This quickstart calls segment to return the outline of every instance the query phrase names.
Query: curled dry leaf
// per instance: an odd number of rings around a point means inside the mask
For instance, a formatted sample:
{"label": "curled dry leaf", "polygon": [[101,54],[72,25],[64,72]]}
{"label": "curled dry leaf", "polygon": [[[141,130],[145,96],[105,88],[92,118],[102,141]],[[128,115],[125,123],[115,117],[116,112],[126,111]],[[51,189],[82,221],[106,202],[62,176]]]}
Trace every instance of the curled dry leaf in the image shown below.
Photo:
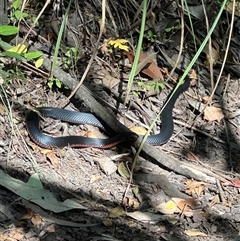
{"label": "curled dry leaf", "polygon": [[211,97],[209,96],[205,96],[203,97],[202,98],[202,102],[205,104],[213,102],[212,101]]}
{"label": "curled dry leaf", "polygon": [[26,208],[27,212],[27,213],[22,216],[19,220],[23,220],[30,219],[33,217],[33,213],[32,209],[28,208]]}
{"label": "curled dry leaf", "polygon": [[221,109],[213,106],[208,106],[210,107],[206,107],[204,111],[204,119],[211,122],[216,120],[216,121],[220,122],[224,117],[224,115]]}
{"label": "curled dry leaf", "polygon": [[[138,67],[136,73],[137,75],[140,71],[141,72],[153,79],[156,79],[163,80],[163,76],[161,71],[160,70],[160,69],[153,59],[156,58],[156,53],[152,53],[151,55],[147,55],[147,53],[143,53],[143,52],[140,54]],[[131,52],[126,52],[126,54],[128,58],[130,63],[134,62],[133,61],[133,53]]]}
{"label": "curled dry leaf", "polygon": [[219,48],[220,49],[219,45],[216,41],[212,41],[212,45],[210,51],[209,49],[209,45],[206,45],[203,50],[203,51],[206,55],[207,58],[206,59],[205,63],[206,67],[210,68],[210,63],[212,63],[213,67],[216,63],[220,58],[220,52]]}

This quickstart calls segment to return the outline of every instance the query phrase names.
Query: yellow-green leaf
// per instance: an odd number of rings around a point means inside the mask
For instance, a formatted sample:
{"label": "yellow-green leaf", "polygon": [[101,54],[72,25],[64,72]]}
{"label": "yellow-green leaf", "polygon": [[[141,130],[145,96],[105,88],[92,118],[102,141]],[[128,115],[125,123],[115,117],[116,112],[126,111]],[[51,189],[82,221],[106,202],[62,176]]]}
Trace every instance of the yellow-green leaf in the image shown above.
{"label": "yellow-green leaf", "polygon": [[42,66],[44,59],[40,59],[42,58],[38,59],[35,63],[35,67],[38,68]]}
{"label": "yellow-green leaf", "polygon": [[22,53],[26,53],[27,52],[27,48],[26,45],[22,44],[23,45],[19,44],[16,46],[14,46],[7,51],[12,52],[13,52],[21,54]]}

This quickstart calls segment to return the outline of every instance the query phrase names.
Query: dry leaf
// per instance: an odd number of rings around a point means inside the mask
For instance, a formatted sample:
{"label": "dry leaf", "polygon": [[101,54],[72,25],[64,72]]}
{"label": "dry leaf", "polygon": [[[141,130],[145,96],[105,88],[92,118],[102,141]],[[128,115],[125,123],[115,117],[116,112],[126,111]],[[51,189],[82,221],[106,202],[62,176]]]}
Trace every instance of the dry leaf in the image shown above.
{"label": "dry leaf", "polygon": [[112,220],[108,218],[103,220],[103,224],[107,227],[112,227],[113,225]]}
{"label": "dry leaf", "polygon": [[28,208],[26,208],[27,212],[27,213],[22,216],[19,220],[27,220],[32,218],[33,214],[33,213],[32,209]]}
{"label": "dry leaf", "polygon": [[138,208],[139,208],[140,204],[137,200],[125,197],[123,200],[123,205],[127,207],[131,207],[135,209]]}
{"label": "dry leaf", "polygon": [[182,213],[187,216],[189,217],[193,215],[193,209],[196,205],[197,204],[196,200],[192,199],[187,199],[180,201],[177,205],[178,208],[180,213]]}
{"label": "dry leaf", "polygon": [[22,239],[24,235],[18,232],[14,232],[16,233],[12,236],[13,239],[18,240],[22,240]]}
{"label": "dry leaf", "polygon": [[195,70],[192,70],[189,77],[190,77],[191,81],[191,84],[194,85],[196,84],[197,80],[197,74]]}
{"label": "dry leaf", "polygon": [[48,226],[44,229],[48,232],[51,233],[55,232],[55,228],[54,224],[52,224]]}
{"label": "dry leaf", "polygon": [[42,219],[40,215],[38,214],[34,214],[31,220],[31,221],[35,227],[36,226],[39,227],[42,221]]}
{"label": "dry leaf", "polygon": [[99,138],[91,131],[86,131],[84,135],[84,137],[93,138]]}
{"label": "dry leaf", "polygon": [[109,55],[109,51],[110,51],[108,47],[108,45],[109,39],[104,39],[103,42],[102,47],[101,45],[101,49],[100,47],[102,53],[107,55],[108,53]]}
{"label": "dry leaf", "polygon": [[235,187],[240,188],[240,180],[238,179],[233,179],[235,180],[230,180],[232,185]]}
{"label": "dry leaf", "polygon": [[125,212],[121,206],[120,206],[113,208],[110,212],[109,217],[112,218],[116,218],[124,214]]}
{"label": "dry leaf", "polygon": [[210,107],[206,107],[204,111],[204,119],[211,122],[212,121],[218,120],[216,121],[220,122],[224,117],[224,115],[221,109],[213,106],[208,106]]}
{"label": "dry leaf", "polygon": [[1,240],[5,241],[6,240],[7,241],[8,239],[7,240],[8,236],[7,236],[1,232],[0,233],[0,240],[3,241]]}
{"label": "dry leaf", "polygon": [[170,201],[162,203],[157,206],[158,211],[159,211],[164,214],[173,214],[177,209],[177,204],[172,200],[170,200]]}
{"label": "dry leaf", "polygon": [[139,135],[145,135],[147,131],[144,127],[140,126],[135,126],[131,128],[131,132],[132,131],[138,134]]}
{"label": "dry leaf", "polygon": [[203,190],[204,190],[204,186],[207,184],[203,182],[194,181],[190,180],[186,182],[186,183],[188,187],[188,190],[187,188],[186,193],[190,195],[195,194],[199,197]]}
{"label": "dry leaf", "polygon": [[115,86],[119,84],[120,80],[119,78],[116,78],[112,76],[109,74],[107,74],[107,76],[106,74],[102,80],[102,84],[110,88],[114,88]]}
{"label": "dry leaf", "polygon": [[[148,212],[134,211],[136,212],[126,212],[126,216],[127,215],[131,217],[136,220],[140,221],[144,223],[146,222],[149,223],[156,223],[160,220],[164,220],[165,219],[173,222],[174,220],[167,217],[165,217],[161,214],[156,214]],[[176,220],[175,221],[176,223]]]}
{"label": "dry leaf", "polygon": [[214,196],[210,204],[209,203],[209,207],[211,207],[218,203],[220,203],[220,199],[218,194]]}
{"label": "dry leaf", "polygon": [[117,168],[116,164],[108,157],[102,157],[98,158],[96,157],[92,159],[94,160],[93,161],[98,163],[101,168],[105,173],[105,174],[110,175],[115,172],[116,172]]}
{"label": "dry leaf", "polygon": [[119,84],[120,80],[119,78],[114,77],[110,74],[108,70],[107,70],[103,67],[98,70],[97,70],[93,73],[92,74],[92,75],[95,80],[95,82],[108,87],[108,88],[112,88]]}
{"label": "dry leaf", "polygon": [[124,39],[114,39],[116,40],[110,39],[108,43],[110,44],[108,45],[111,45],[115,48],[119,48],[119,49],[127,51],[129,50],[129,46],[125,45],[128,43],[128,40]]}
{"label": "dry leaf", "polygon": [[50,149],[41,149],[41,153],[45,155],[52,152],[52,150]]}
{"label": "dry leaf", "polygon": [[210,63],[212,63],[213,67],[216,63],[218,59],[219,61],[220,57],[219,49],[219,45],[216,41],[212,41],[211,54],[211,55],[210,57],[209,45],[206,45],[203,50],[204,53],[206,54],[207,58],[205,62],[204,62],[206,66],[207,67],[209,68],[210,67]]}
{"label": "dry leaf", "polygon": [[233,6],[234,6],[235,12],[235,16],[236,16],[240,17],[240,2],[236,2],[235,5],[235,6],[232,4],[234,3],[229,1],[226,6],[225,9],[226,10],[231,13],[233,12]]}
{"label": "dry leaf", "polygon": [[[153,57],[151,57],[150,55],[150,59],[147,58],[149,58],[147,54],[145,53],[141,53],[139,59],[139,64],[141,64],[141,70],[139,67],[139,71],[143,73],[153,79],[158,79],[163,80],[163,76],[161,71],[157,64],[153,61]],[[126,52],[126,54],[128,58],[130,63],[134,62],[133,61],[133,53],[131,52]],[[153,53],[152,56],[154,56],[155,53]]]}
{"label": "dry leaf", "polygon": [[205,237],[208,235],[204,233],[197,230],[186,230],[183,232],[189,236],[198,236]]}
{"label": "dry leaf", "polygon": [[204,96],[203,98],[202,96],[202,101],[204,104],[211,103],[212,102],[212,98],[211,100],[210,96]]}
{"label": "dry leaf", "polygon": [[125,178],[130,178],[130,175],[129,171],[125,165],[124,161],[123,163],[122,161],[118,166],[118,171],[121,176]]}
{"label": "dry leaf", "polygon": [[193,215],[192,208],[196,206],[196,201],[193,199],[186,199],[176,198],[172,198],[170,201],[163,203],[157,206],[158,210],[162,213],[165,214],[182,213],[187,216],[191,216]]}
{"label": "dry leaf", "polygon": [[94,175],[96,176],[92,176],[90,180],[90,184],[91,184],[103,178],[99,175]]}
{"label": "dry leaf", "polygon": [[59,159],[55,154],[55,153],[51,151],[50,153],[49,151],[46,155],[47,157],[50,161],[53,167],[58,168],[59,164],[58,158]]}

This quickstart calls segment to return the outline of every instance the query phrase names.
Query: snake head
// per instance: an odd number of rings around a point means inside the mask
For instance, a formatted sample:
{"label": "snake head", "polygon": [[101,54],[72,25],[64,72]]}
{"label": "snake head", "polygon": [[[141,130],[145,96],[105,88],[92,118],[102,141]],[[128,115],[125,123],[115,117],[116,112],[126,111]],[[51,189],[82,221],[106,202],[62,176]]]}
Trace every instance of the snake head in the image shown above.
{"label": "snake head", "polygon": [[138,134],[137,134],[133,132],[124,132],[120,133],[121,137],[126,141],[131,142],[129,143],[134,143],[138,138],[139,137]]}

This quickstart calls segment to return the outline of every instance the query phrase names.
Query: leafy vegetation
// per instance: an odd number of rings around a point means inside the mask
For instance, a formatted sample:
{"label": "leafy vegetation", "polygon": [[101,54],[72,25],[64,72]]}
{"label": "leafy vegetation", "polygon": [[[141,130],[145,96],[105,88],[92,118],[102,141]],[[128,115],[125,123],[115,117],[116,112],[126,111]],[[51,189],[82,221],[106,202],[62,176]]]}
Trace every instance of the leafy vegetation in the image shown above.
{"label": "leafy vegetation", "polygon": [[27,18],[29,16],[28,13],[24,12],[21,10],[22,2],[21,0],[17,0],[13,2],[12,5],[10,12],[10,16],[9,18],[10,22],[20,21],[24,18]]}
{"label": "leafy vegetation", "polygon": [[[0,39],[0,45],[3,50],[4,50],[0,55],[2,57],[6,57],[17,60],[22,62],[33,61],[35,62],[35,67],[39,68],[42,65],[43,59],[41,59],[42,53],[41,51],[28,51],[28,50],[27,46],[23,44],[18,44],[20,45],[13,46],[4,41]],[[19,31],[18,27],[6,25],[2,25],[1,27],[0,25],[0,36],[11,36],[17,34]],[[0,71],[0,75],[6,77],[12,77],[14,70],[15,69],[11,68],[11,73],[10,75],[7,71],[1,70]],[[17,66],[15,66],[16,74],[20,71]],[[21,74],[22,78],[23,74]]]}

